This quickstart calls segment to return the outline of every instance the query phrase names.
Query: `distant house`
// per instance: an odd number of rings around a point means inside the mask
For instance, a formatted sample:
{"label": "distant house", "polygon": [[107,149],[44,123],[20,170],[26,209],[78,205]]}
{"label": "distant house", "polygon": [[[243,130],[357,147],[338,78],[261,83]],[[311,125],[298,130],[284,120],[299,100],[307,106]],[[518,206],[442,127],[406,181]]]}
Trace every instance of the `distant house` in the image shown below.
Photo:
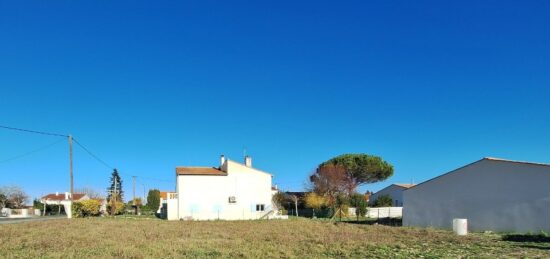
{"label": "distant house", "polygon": [[[74,193],[71,195],[72,194],[68,192],[62,193],[57,192],[55,193],[47,194],[40,199],[40,202],[44,204],[45,205],[62,205],[64,206],[64,210],[67,214],[68,217],[71,217],[71,202],[74,201],[81,201],[90,199],[89,196],[83,193]],[[46,206],[44,206],[44,211],[45,213]]]}
{"label": "distant house", "polygon": [[374,192],[368,191],[366,193],[365,191],[364,198],[367,203],[369,203],[371,197],[373,193]]}
{"label": "distant house", "polygon": [[168,193],[171,193],[167,191],[160,191],[160,204],[165,203],[166,203],[167,197],[168,197]]}
{"label": "distant house", "polygon": [[484,231],[529,232],[550,231],[550,164],[523,162],[492,158],[484,158],[480,160],[439,176],[408,189],[404,193],[403,225],[410,226],[452,228],[452,222],[454,218],[464,218],[468,220],[468,229],[475,231]]}
{"label": "distant house", "polygon": [[371,205],[381,196],[385,195],[389,195],[392,199],[392,203],[393,207],[402,207],[404,203],[403,200],[403,191],[414,186],[414,184],[403,184],[395,183],[397,184],[392,184],[379,191],[375,193],[370,195],[369,200],[369,204]]}
{"label": "distant house", "polygon": [[220,219],[225,220],[256,219],[274,217],[276,210],[272,203],[272,195],[277,192],[272,187],[272,175],[268,173],[252,167],[252,158],[247,156],[242,164],[225,158],[221,155],[219,167],[176,167],[176,193],[168,194],[168,214],[166,218],[174,220],[178,219],[189,220],[213,220]]}
{"label": "distant house", "polygon": [[[55,193],[47,194],[41,198],[41,202],[43,203],[45,202],[49,202],[49,204],[61,204],[65,201],[70,201],[71,199],[71,195],[69,192],[61,193],[57,192]],[[72,196],[72,200],[75,201],[81,201],[90,199],[87,194],[81,193],[74,193]]]}
{"label": "distant house", "polygon": [[162,218],[166,218],[167,216],[167,207],[168,199],[170,194],[175,194],[175,192],[165,191],[160,191],[160,200],[159,207],[157,211],[158,214],[159,212],[162,216],[163,214]]}

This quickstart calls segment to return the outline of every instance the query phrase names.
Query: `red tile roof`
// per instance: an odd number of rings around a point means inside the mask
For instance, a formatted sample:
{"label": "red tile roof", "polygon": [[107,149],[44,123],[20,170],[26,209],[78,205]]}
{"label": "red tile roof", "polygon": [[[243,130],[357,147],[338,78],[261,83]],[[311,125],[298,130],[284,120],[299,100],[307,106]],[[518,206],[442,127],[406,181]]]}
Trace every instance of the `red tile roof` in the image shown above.
{"label": "red tile roof", "polygon": [[[51,193],[53,194],[48,194],[42,197],[42,199],[47,200],[58,200],[60,201],[65,200],[65,193],[60,193],[56,195],[55,193]],[[74,193],[73,196],[73,200],[79,200],[85,196],[87,194],[81,193]]]}
{"label": "red tile roof", "polygon": [[221,169],[210,167],[176,167],[176,175],[200,175],[221,176],[227,176],[227,173],[220,170]]}

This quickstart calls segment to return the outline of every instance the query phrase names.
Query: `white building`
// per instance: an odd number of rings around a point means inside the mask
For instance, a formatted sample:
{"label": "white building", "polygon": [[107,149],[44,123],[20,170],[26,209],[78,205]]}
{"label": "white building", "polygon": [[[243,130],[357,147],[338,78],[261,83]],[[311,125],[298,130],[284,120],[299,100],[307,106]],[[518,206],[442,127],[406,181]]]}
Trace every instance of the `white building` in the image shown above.
{"label": "white building", "polygon": [[491,158],[485,158],[417,185],[404,192],[404,199],[403,224],[407,226],[434,227],[451,229],[453,218],[464,218],[468,220],[468,229],[475,231],[486,231],[537,232],[541,230],[550,231],[550,164],[544,164],[513,161]]}
{"label": "white building", "polygon": [[274,218],[277,210],[272,204],[272,175],[252,167],[252,159],[247,156],[244,164],[229,160],[221,156],[220,167],[176,167],[176,194],[169,195],[167,203],[168,207],[167,219],[172,220],[178,219],[189,220],[230,220]]}
{"label": "white building", "polygon": [[411,184],[401,184],[395,183],[397,184],[392,184],[377,192],[373,194],[369,197],[369,204],[373,205],[375,201],[381,196],[385,195],[389,195],[392,199],[392,205],[395,207],[402,207],[403,205],[403,191],[415,185]]}
{"label": "white building", "polygon": [[44,204],[44,212],[45,214],[46,205],[63,205],[66,214],[68,218],[72,218],[72,212],[71,214],[72,204],[73,201],[81,201],[90,199],[87,194],[79,193],[73,193],[72,195],[68,192],[61,194],[58,192],[54,193],[48,194],[41,198],[40,202]]}

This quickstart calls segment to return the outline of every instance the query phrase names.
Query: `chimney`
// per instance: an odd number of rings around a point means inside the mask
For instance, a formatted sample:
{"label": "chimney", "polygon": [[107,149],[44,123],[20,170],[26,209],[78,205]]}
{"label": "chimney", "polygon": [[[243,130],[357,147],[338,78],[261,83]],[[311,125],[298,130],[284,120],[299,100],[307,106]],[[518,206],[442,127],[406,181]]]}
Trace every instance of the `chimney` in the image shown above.
{"label": "chimney", "polygon": [[59,194],[59,192],[56,192],[55,195],[58,196]]}
{"label": "chimney", "polygon": [[226,160],[224,155],[221,155],[220,158],[220,167],[223,166]]}
{"label": "chimney", "polygon": [[65,200],[68,200],[69,198],[69,193],[67,192],[65,192]]}
{"label": "chimney", "polygon": [[245,156],[245,166],[250,167],[252,167],[252,158],[249,156]]}

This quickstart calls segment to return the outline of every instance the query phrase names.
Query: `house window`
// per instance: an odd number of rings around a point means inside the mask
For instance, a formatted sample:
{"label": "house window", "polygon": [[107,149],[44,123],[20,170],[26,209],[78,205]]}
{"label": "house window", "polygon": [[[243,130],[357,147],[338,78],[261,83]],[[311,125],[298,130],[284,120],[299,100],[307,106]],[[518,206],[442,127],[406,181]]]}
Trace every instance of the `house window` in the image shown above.
{"label": "house window", "polygon": [[256,211],[264,211],[265,209],[265,205],[263,204],[257,204],[256,207]]}
{"label": "house window", "polygon": [[231,203],[236,203],[236,199],[235,196],[229,196],[228,202]]}

